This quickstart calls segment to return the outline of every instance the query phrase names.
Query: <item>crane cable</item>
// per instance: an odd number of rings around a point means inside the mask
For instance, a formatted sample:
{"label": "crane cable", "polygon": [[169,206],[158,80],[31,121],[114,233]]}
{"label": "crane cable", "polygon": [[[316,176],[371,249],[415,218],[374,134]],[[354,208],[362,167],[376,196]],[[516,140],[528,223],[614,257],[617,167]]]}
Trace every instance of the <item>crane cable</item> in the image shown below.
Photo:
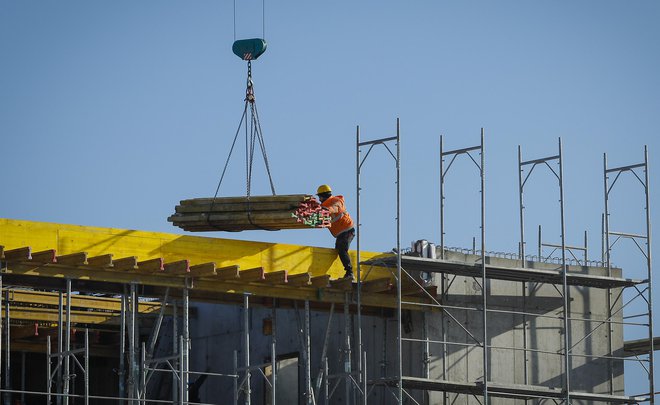
{"label": "crane cable", "polygon": [[[248,67],[245,103],[242,115],[234,137],[213,198],[210,210],[207,216],[207,223],[212,226],[210,216],[213,211],[220,188],[223,181],[239,135],[243,126],[245,131],[246,175],[246,189],[248,221],[254,226],[260,229],[269,230],[275,230],[263,227],[253,222],[251,214],[251,205],[250,201],[254,159],[255,153],[255,147],[258,142],[268,177],[271,191],[274,197],[276,194],[266,150],[265,143],[257,109],[252,78],[251,60],[248,60]],[[249,108],[250,113],[249,124],[247,116]],[[224,229],[215,228],[219,230]]]}
{"label": "crane cable", "polygon": [[[261,38],[265,40],[265,0],[262,0],[262,34]],[[234,41],[236,41],[236,0],[234,0],[233,3],[233,27]]]}

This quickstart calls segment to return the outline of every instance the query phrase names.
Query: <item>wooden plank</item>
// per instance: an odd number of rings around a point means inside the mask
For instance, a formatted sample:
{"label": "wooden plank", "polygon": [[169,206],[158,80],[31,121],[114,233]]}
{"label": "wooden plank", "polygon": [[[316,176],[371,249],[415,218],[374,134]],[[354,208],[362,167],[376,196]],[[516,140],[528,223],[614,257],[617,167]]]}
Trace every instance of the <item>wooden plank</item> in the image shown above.
{"label": "wooden plank", "polygon": [[[230,203],[239,203],[247,201],[247,196],[236,196],[234,197],[201,198],[181,200],[179,205],[201,205],[215,203],[215,204]],[[303,201],[307,199],[313,198],[313,196],[308,194],[291,194],[289,195],[280,195],[254,196],[250,196],[250,201],[255,203],[260,202],[264,202]]]}
{"label": "wooden plank", "polygon": [[190,267],[189,271],[189,275],[195,277],[216,276],[216,266],[215,262],[209,262],[205,263],[196,265]]}
{"label": "wooden plank", "polygon": [[74,253],[66,255],[61,255],[56,257],[57,263],[65,265],[83,265],[88,264],[87,260],[88,256],[87,252],[81,252],[77,253]]}
{"label": "wooden plank", "polygon": [[301,274],[288,275],[287,278],[287,284],[290,286],[309,286],[311,283],[311,274],[309,273],[299,273]]}
{"label": "wooden plank", "polygon": [[31,247],[27,246],[29,247],[24,247],[8,250],[4,252],[6,262],[7,261],[23,261],[31,259]]}
{"label": "wooden plank", "polygon": [[50,250],[46,250],[37,252],[31,254],[31,259],[33,262],[46,263],[55,263],[56,261],[56,253],[55,249],[48,249]]}
{"label": "wooden plank", "polygon": [[164,264],[164,270],[166,273],[187,275],[190,273],[190,269],[189,260],[186,259],[177,261]]}
{"label": "wooden plank", "polygon": [[239,272],[241,282],[261,281],[265,279],[263,267],[250,268],[252,269],[243,270]]}
{"label": "wooden plank", "polygon": [[287,282],[287,273],[289,273],[285,270],[281,270],[279,271],[265,273],[265,282],[272,284],[286,284]]}
{"label": "wooden plank", "polygon": [[310,281],[311,285],[314,287],[319,288],[325,288],[329,286],[330,275],[326,274],[326,275],[312,277]]}
{"label": "wooden plank", "polygon": [[143,261],[137,263],[138,270],[142,271],[151,272],[160,272],[164,271],[164,258],[156,258],[152,259]]}
{"label": "wooden plank", "polygon": [[175,213],[188,214],[216,212],[245,212],[249,210],[252,211],[287,211],[291,212],[297,209],[300,203],[299,201],[291,202],[284,201],[286,202],[256,202],[232,203],[214,204],[192,205],[179,205],[175,207]]}
{"label": "wooden plank", "polygon": [[[402,296],[412,296],[424,298],[429,298],[429,293],[433,297],[437,297],[438,293],[437,292],[437,286],[431,286],[424,288],[420,288],[417,286],[413,287],[411,286],[405,289],[402,289]],[[394,289],[388,292],[396,295],[396,290]]]}
{"label": "wooden plank", "polygon": [[352,290],[353,281],[349,278],[340,278],[342,279],[330,280],[330,284],[329,288],[345,291],[349,291]]}
{"label": "wooden plank", "polygon": [[139,267],[137,265],[138,261],[136,256],[128,256],[130,257],[121,258],[113,261],[113,266],[111,267],[115,270],[135,270]]}
{"label": "wooden plank", "polygon": [[375,293],[387,291],[391,290],[393,286],[392,281],[388,278],[381,278],[367,281],[361,283],[361,288],[363,292],[370,293]]}
{"label": "wooden plank", "polygon": [[216,270],[217,274],[217,278],[221,280],[236,280],[240,278],[239,271],[240,266],[236,265],[230,265],[232,266],[227,266]]}
{"label": "wooden plank", "polygon": [[39,336],[39,330],[38,323],[36,322],[31,325],[17,326],[11,326],[10,335],[12,340],[29,338]]}
{"label": "wooden plank", "polygon": [[111,267],[113,264],[113,254],[105,254],[103,255],[95,256],[87,259],[87,263],[89,266],[100,267]]}

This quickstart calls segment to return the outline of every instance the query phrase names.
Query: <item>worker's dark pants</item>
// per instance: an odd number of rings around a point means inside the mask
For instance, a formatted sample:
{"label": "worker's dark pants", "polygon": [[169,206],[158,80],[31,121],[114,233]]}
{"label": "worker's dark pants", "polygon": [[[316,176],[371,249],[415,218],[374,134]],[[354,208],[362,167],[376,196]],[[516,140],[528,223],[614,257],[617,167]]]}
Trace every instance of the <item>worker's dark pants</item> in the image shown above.
{"label": "worker's dark pants", "polygon": [[355,235],[355,229],[351,228],[351,229],[339,234],[336,238],[335,248],[343,265],[347,273],[352,273],[352,266],[350,257],[348,253],[349,246]]}

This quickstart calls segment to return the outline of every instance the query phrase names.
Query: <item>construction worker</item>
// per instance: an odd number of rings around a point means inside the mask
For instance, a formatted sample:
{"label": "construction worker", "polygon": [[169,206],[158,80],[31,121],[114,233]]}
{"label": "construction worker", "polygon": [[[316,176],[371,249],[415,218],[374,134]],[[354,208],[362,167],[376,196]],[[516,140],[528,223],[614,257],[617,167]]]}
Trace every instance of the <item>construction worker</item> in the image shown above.
{"label": "construction worker", "polygon": [[349,246],[355,235],[354,223],[345,207],[344,197],[340,195],[336,196],[332,196],[332,191],[329,185],[324,184],[318,187],[317,192],[321,205],[327,209],[330,215],[330,220],[331,224],[329,228],[330,232],[336,239],[335,244],[335,248],[344,267],[345,271],[344,278],[348,278],[353,279],[353,270],[350,257],[348,253]]}

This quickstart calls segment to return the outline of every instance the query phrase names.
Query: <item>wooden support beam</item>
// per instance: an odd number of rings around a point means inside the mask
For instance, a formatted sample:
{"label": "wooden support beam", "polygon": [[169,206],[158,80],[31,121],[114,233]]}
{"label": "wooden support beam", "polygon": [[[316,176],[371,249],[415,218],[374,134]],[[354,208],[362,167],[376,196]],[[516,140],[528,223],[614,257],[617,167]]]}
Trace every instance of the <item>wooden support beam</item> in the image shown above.
{"label": "wooden support beam", "polygon": [[122,258],[112,261],[112,268],[115,270],[134,270],[138,269],[137,263],[138,264],[136,256],[132,256],[128,257]]}
{"label": "wooden support beam", "polygon": [[102,267],[104,268],[113,266],[113,255],[111,254],[104,254],[102,255],[96,256],[88,258],[87,261],[89,266],[98,267]]}
{"label": "wooden support beam", "polygon": [[213,261],[208,263],[205,263],[192,266],[189,269],[189,275],[195,277],[199,277],[216,276],[216,265]]}
{"label": "wooden support beam", "polygon": [[310,281],[312,286],[316,288],[325,288],[329,286],[330,275],[325,275],[312,277]]}
{"label": "wooden support beam", "polygon": [[66,255],[61,255],[56,257],[57,263],[65,265],[84,265],[89,264],[87,260],[88,256],[87,252],[80,252],[78,253],[74,253]]}
{"label": "wooden support beam", "polygon": [[287,282],[287,271],[285,270],[281,270],[279,271],[271,272],[269,273],[265,273],[265,282],[269,283],[270,284],[286,284]]}
{"label": "wooden support beam", "polygon": [[261,267],[252,268],[240,271],[239,274],[241,282],[261,281],[265,279],[264,273],[264,269]]}
{"label": "wooden support beam", "polygon": [[148,272],[159,272],[164,271],[164,258],[156,258],[152,259],[143,261],[137,263],[138,270]]}
{"label": "wooden support beam", "polygon": [[[1,292],[9,291],[10,295],[9,304],[19,306],[49,306],[57,308],[59,305],[59,293],[40,291],[4,289]],[[72,294],[71,299],[71,304],[73,308],[81,308],[90,311],[96,310],[105,312],[112,311],[119,313],[121,309],[121,302],[119,298],[99,297],[90,295]],[[161,306],[160,302],[140,302],[138,305],[138,311],[142,314],[155,314],[159,312]]]}
{"label": "wooden support beam", "polygon": [[21,339],[30,338],[34,337],[39,336],[39,328],[38,323],[35,322],[34,324],[30,325],[16,326],[12,326],[10,331],[10,335],[12,340],[17,339]]}
{"label": "wooden support beam", "polygon": [[190,264],[189,260],[186,259],[177,261],[164,264],[164,271],[167,273],[183,275],[188,275],[190,272]]}
{"label": "wooden support beam", "polygon": [[239,270],[240,268],[237,264],[232,266],[227,266],[216,270],[217,278],[221,280],[238,280],[240,277]]}
{"label": "wooden support beam", "polygon": [[362,292],[371,293],[375,293],[388,291],[392,289],[393,285],[389,278],[381,278],[377,279],[369,280],[361,283]]}
{"label": "wooden support beam", "polygon": [[25,261],[31,259],[31,249],[28,245],[28,247],[24,247],[8,250],[4,252],[5,260],[8,261]]}
{"label": "wooden support beam", "polygon": [[[429,294],[434,297],[438,296],[437,291],[437,286],[431,286],[423,288],[419,288],[419,286],[409,286],[406,288],[402,288],[402,296],[414,296],[424,298],[428,298]],[[390,292],[396,294],[395,290]]]}
{"label": "wooden support beam", "polygon": [[311,274],[309,273],[299,273],[301,274],[288,275],[287,278],[287,284],[290,286],[309,286],[311,283]]}
{"label": "wooden support beam", "polygon": [[342,279],[330,280],[330,287],[328,288],[336,289],[344,291],[348,291],[352,290],[353,282],[350,278],[340,278]]}
{"label": "wooden support beam", "polygon": [[56,261],[56,251],[53,249],[48,249],[50,250],[46,250],[32,253],[31,255],[31,259],[33,262],[44,263],[55,263]]}

